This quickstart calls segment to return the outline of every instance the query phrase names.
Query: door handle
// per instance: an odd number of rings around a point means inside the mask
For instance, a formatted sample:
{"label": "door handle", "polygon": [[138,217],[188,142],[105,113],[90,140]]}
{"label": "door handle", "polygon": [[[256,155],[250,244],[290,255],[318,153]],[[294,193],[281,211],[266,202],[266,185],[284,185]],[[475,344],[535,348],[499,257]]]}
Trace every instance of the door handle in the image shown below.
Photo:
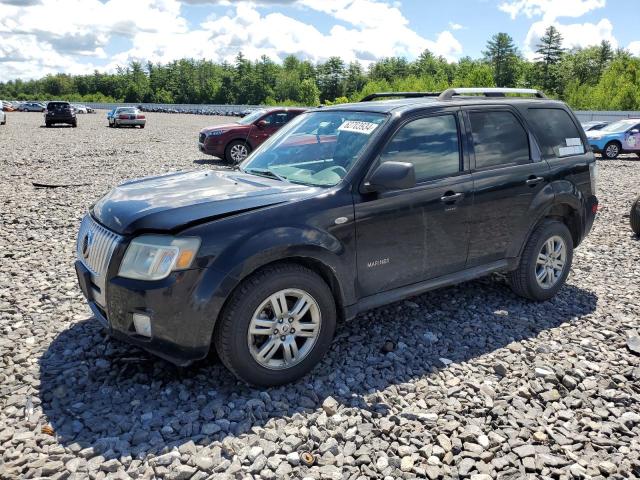
{"label": "door handle", "polygon": [[463,199],[465,195],[464,193],[460,192],[456,193],[452,192],[448,192],[443,196],[441,198],[441,202],[447,204],[452,204],[457,202]]}
{"label": "door handle", "polygon": [[525,183],[530,186],[532,187],[537,185],[545,180],[545,178],[543,177],[539,177],[531,175],[528,179],[527,179]]}

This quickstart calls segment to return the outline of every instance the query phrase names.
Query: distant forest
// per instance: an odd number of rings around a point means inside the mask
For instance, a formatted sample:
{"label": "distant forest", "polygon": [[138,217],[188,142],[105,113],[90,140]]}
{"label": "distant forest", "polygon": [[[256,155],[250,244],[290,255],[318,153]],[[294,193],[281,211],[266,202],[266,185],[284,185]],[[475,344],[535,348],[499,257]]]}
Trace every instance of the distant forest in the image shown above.
{"label": "distant forest", "polygon": [[575,109],[612,110],[640,110],[640,59],[621,49],[615,51],[606,40],[597,46],[578,49],[564,49],[562,35],[551,25],[536,47],[536,59],[530,62],[523,57],[508,34],[499,32],[488,40],[482,58],[476,59],[467,56],[453,63],[426,50],[414,62],[400,57],[383,58],[365,68],[358,62],[347,63],[338,57],[331,57],[326,62],[315,64],[289,55],[280,65],[266,57],[250,62],[240,52],[233,63],[216,63],[208,60],[182,59],[166,64],[143,63],[134,62],[111,73],[94,72],[88,75],[57,74],[34,80],[0,82],[0,98],[18,100],[43,99],[60,99],[89,102],[122,102],[216,104],[316,105],[356,101],[370,93],[382,91],[440,91],[453,86],[535,87],[543,90],[547,95],[564,100]]}

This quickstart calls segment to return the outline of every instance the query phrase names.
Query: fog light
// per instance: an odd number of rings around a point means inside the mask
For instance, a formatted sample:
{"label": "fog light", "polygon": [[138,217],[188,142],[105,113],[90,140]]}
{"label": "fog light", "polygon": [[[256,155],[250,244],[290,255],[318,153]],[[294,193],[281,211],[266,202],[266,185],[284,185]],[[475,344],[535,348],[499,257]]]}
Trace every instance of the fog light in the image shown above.
{"label": "fog light", "polygon": [[135,329],[137,334],[150,338],[151,336],[151,320],[148,315],[137,313],[133,313],[133,320]]}

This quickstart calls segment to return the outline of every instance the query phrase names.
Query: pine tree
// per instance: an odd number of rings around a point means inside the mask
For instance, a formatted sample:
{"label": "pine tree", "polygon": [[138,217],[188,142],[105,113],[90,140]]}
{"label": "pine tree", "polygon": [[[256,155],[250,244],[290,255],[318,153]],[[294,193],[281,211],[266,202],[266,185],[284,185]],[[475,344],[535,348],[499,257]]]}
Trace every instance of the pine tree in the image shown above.
{"label": "pine tree", "polygon": [[564,53],[562,46],[563,38],[555,26],[551,25],[546,29],[545,34],[541,37],[539,42],[536,46],[536,52],[539,57],[535,57],[541,72],[541,85],[545,91],[552,93],[558,93],[560,85],[558,72],[556,67],[560,62]]}
{"label": "pine tree", "polygon": [[517,80],[518,52],[512,37],[506,33],[501,32],[493,36],[487,43],[486,49],[483,53],[486,61],[492,65],[495,84],[499,87],[511,87],[515,86]]}

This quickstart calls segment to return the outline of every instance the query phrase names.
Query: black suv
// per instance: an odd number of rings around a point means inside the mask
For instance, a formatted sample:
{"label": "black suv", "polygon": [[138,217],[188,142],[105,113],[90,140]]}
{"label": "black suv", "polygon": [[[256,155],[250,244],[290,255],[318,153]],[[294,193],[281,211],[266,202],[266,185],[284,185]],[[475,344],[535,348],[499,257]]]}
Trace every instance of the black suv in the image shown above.
{"label": "black suv", "polygon": [[[598,206],[595,194],[595,160],[578,120],[564,103],[546,99],[540,91],[520,89],[452,89],[439,94],[404,93],[402,97],[314,109],[298,116],[251,155],[236,171],[195,171],[134,180],[121,184],[97,202],[83,220],[78,234],[76,267],[81,287],[96,317],[115,335],[182,366],[205,357],[213,344],[223,363],[243,381],[262,386],[282,384],[301,377],[320,361],[330,345],[337,322],[347,320],[368,309],[495,272],[506,272],[515,293],[538,302],[553,297],[566,281],[574,250],[591,229]],[[379,93],[365,100],[396,95]]]}
{"label": "black suv", "polygon": [[46,128],[56,124],[68,124],[75,128],[77,125],[77,121],[76,112],[72,105],[69,102],[54,101],[48,102],[44,116]]}

